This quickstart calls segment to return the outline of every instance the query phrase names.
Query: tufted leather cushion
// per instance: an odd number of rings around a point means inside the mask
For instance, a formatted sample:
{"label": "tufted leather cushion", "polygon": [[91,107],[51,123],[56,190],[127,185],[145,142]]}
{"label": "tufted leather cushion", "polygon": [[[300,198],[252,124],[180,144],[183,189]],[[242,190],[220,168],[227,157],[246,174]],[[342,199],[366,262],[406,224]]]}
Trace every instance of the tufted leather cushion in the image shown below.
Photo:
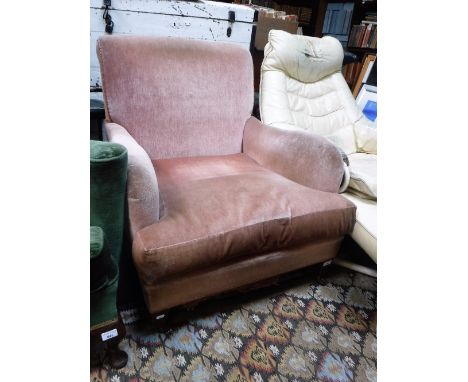
{"label": "tufted leather cushion", "polygon": [[[340,70],[343,62],[343,50],[338,40],[334,38],[327,36],[323,38],[302,38],[302,36],[292,34],[278,30],[271,30],[269,34],[268,44],[265,48],[264,53],[265,58],[262,65],[265,70],[282,70],[287,76],[303,83],[312,83],[322,79],[331,74]],[[314,70],[310,70],[311,65],[314,65]]]}
{"label": "tufted leather cushion", "polygon": [[329,37],[320,38],[292,35],[282,31],[272,30],[270,33],[261,72],[260,109],[262,121],[269,125],[290,124],[326,137],[338,146],[348,155],[358,150],[355,138],[354,125],[363,115],[358,108],[340,71],[343,57],[343,51],[340,43],[336,39]]}

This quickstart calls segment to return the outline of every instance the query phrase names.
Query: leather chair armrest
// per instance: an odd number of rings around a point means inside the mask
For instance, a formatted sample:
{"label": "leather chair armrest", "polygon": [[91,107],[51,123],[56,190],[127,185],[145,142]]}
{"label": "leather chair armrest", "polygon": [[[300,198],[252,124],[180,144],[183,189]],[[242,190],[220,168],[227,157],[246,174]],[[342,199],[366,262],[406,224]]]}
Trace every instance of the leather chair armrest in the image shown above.
{"label": "leather chair armrest", "polygon": [[243,151],[261,165],[281,175],[307,187],[329,192],[338,192],[344,173],[343,160],[337,148],[329,141],[321,136],[292,127],[282,128],[265,125],[255,118],[251,117],[247,120],[244,130]]}
{"label": "leather chair armrest", "polygon": [[118,124],[105,121],[103,127],[108,137],[109,141],[118,143],[126,147],[128,152],[128,170],[127,193],[130,227],[132,238],[137,231],[158,221],[160,216],[159,195],[159,189],[156,174],[152,163],[147,153],[135,140],[124,127]]}
{"label": "leather chair armrest", "polygon": [[360,152],[372,154],[377,154],[377,130],[367,118],[363,116],[355,123],[354,127],[355,137],[356,137],[357,151]]}

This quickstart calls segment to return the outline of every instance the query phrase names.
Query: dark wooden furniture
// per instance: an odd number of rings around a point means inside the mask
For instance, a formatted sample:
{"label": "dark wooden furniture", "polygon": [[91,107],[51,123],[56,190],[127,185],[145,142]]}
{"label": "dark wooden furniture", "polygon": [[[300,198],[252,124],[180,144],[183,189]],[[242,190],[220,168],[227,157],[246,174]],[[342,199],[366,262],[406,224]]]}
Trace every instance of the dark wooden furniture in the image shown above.
{"label": "dark wooden furniture", "polygon": [[103,98],[102,92],[92,91],[90,93],[90,140],[104,140],[102,129],[102,122],[105,118],[105,114]]}

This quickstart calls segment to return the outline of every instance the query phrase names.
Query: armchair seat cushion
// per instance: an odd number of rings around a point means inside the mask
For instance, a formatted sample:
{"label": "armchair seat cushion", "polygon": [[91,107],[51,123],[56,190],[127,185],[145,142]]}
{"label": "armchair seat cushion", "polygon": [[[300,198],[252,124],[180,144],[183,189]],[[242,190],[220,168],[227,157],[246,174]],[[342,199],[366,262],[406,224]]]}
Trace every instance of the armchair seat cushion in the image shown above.
{"label": "armchair seat cushion", "polygon": [[134,259],[142,282],[148,286],[157,281],[192,273],[199,270],[212,269],[234,261],[305,243],[326,241],[340,238],[352,230],[355,219],[355,206],[340,195],[316,190],[303,186],[262,167],[244,153],[232,155],[167,159],[153,161],[164,203],[160,221],[139,231],[134,239]]}

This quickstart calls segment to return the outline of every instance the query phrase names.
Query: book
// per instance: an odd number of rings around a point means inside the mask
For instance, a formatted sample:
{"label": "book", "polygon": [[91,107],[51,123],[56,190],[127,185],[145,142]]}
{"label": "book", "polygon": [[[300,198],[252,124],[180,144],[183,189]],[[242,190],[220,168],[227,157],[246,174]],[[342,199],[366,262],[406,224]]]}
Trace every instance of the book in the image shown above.
{"label": "book", "polygon": [[305,23],[309,23],[311,21],[312,13],[312,8],[302,7],[300,9],[299,22]]}
{"label": "book", "polygon": [[355,47],[361,47],[362,45],[363,40],[366,29],[366,26],[360,25],[359,28],[358,37],[358,41],[357,39]]}
{"label": "book", "polygon": [[353,9],[346,9],[345,12],[345,14],[343,28],[342,33],[347,35],[348,34],[349,34],[351,28],[351,24]]}
{"label": "book", "polygon": [[328,3],[326,11],[322,28],[322,33],[334,35],[335,37],[340,36],[346,36],[346,38],[340,38],[346,41],[350,31],[352,17],[352,13],[354,8],[354,2],[347,2],[345,3]]}
{"label": "book", "polygon": [[370,61],[370,62],[367,69],[362,81],[363,83],[367,83],[368,78],[371,71],[374,65],[375,61],[374,59],[374,61]]}
{"label": "book", "polygon": [[330,24],[329,33],[336,33],[334,32],[335,30],[337,21],[337,17],[338,11],[336,10],[332,10],[331,13],[331,19]]}
{"label": "book", "polygon": [[358,76],[362,68],[362,63],[360,62],[356,63],[355,63],[352,74],[351,81],[351,89],[354,87]]}
{"label": "book", "polygon": [[360,45],[360,47],[364,47],[363,48],[367,47],[367,46],[372,29],[372,25],[370,24],[368,25],[367,25],[365,29],[364,34],[362,41]]}
{"label": "book", "polygon": [[329,29],[329,25],[331,13],[331,11],[327,9],[324,20],[322,31],[322,33],[328,33]]}
{"label": "book", "polygon": [[370,47],[374,49],[377,49],[377,27],[374,32],[373,39],[372,43],[371,43]]}
{"label": "book", "polygon": [[348,42],[348,46],[351,47],[353,46],[353,41],[354,43],[356,32],[357,30],[355,26],[353,26],[350,33]]}
{"label": "book", "polygon": [[354,25],[347,27],[351,29],[349,33],[348,48],[377,49],[377,11],[370,11],[366,12],[359,25]]}
{"label": "book", "polygon": [[376,57],[375,55],[366,54],[364,58],[363,59],[363,64],[353,88],[353,97],[354,95],[355,99],[359,92],[369,65],[371,61],[375,61]]}
{"label": "book", "polygon": [[374,86],[378,87],[377,86],[377,59],[375,60],[369,75],[367,79],[366,84]]}
{"label": "book", "polygon": [[343,5],[343,7],[345,11],[345,18],[344,25],[342,33],[348,36],[351,28],[352,17],[354,9],[354,2],[348,2]]}

